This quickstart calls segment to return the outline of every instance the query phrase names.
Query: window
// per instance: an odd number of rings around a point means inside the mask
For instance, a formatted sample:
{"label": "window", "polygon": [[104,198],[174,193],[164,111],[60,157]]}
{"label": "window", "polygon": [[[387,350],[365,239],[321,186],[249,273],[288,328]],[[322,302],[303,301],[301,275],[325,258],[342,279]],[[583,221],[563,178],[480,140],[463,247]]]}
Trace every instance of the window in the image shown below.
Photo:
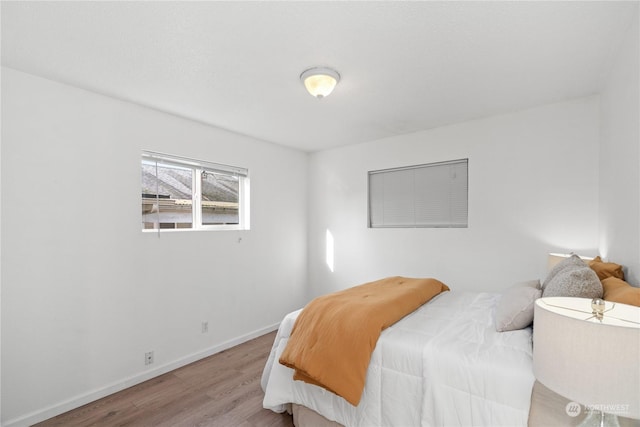
{"label": "window", "polygon": [[141,168],[142,200],[142,230],[179,229],[249,229],[249,181],[247,169],[145,151],[142,155]]}
{"label": "window", "polygon": [[369,172],[369,227],[467,227],[468,205],[468,159],[374,171]]}

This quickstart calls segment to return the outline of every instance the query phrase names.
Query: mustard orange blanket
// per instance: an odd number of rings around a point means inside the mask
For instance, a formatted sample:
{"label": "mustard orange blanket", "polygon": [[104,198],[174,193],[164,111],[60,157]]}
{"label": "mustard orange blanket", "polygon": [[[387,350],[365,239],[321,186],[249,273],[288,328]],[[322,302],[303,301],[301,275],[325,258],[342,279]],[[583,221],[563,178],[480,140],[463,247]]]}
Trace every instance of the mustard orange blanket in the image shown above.
{"label": "mustard orange blanket", "polygon": [[314,299],[305,307],[296,320],[286,347],[279,360],[280,363],[295,370],[294,379],[320,386],[342,397],[354,406],[359,403],[365,383],[366,374],[371,356],[381,332],[438,294],[449,289],[446,285],[435,279],[416,279],[400,277],[391,277],[361,285]]}

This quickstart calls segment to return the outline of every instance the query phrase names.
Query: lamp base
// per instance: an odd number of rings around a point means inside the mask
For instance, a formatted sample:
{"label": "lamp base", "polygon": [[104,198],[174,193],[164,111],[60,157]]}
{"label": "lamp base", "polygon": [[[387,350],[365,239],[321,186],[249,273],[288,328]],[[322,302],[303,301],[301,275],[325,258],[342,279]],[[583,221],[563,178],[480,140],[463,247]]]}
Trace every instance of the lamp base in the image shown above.
{"label": "lamp base", "polygon": [[617,415],[605,413],[601,411],[591,410],[587,416],[579,425],[579,427],[620,427]]}

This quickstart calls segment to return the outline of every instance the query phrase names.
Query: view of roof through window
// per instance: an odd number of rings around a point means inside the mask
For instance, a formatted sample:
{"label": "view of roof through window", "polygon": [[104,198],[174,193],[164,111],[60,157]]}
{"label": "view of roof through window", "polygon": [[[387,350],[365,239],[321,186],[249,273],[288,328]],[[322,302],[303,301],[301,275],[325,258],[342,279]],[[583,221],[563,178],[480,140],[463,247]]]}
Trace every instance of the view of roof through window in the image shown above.
{"label": "view of roof through window", "polygon": [[[202,226],[210,225],[239,224],[239,177],[235,175],[167,164],[142,160],[142,220],[144,229],[194,228],[194,205],[200,204],[198,215]],[[196,203],[199,196],[202,203]]]}

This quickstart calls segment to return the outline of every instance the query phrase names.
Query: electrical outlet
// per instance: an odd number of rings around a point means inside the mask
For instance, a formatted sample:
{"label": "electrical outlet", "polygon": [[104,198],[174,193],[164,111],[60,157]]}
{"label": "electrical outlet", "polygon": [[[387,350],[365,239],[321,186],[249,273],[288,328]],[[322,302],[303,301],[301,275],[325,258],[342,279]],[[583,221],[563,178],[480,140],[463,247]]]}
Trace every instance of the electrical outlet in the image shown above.
{"label": "electrical outlet", "polygon": [[145,365],[148,365],[153,364],[154,360],[154,352],[152,351],[145,353]]}
{"label": "electrical outlet", "polygon": [[201,332],[204,333],[208,333],[208,322],[206,321],[201,323]]}

